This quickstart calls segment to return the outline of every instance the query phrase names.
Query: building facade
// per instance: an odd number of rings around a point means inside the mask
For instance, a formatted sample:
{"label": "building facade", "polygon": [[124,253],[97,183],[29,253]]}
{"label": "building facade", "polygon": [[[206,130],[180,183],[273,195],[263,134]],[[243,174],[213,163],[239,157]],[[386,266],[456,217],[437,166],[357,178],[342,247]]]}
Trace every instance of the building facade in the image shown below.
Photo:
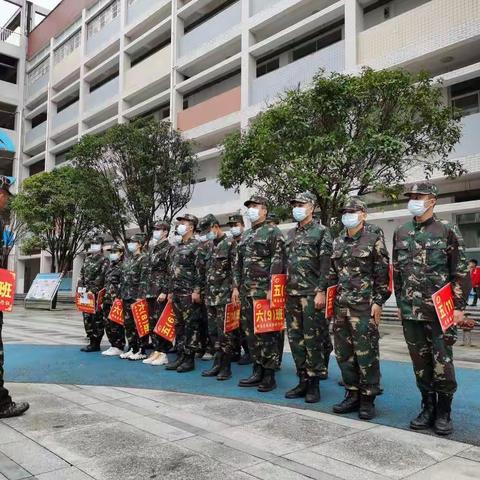
{"label": "building facade", "polygon": [[[469,172],[459,180],[438,179],[442,194],[439,200],[439,215],[459,224],[465,236],[470,255],[480,257],[480,29],[480,3],[476,0],[86,0],[63,0],[28,36],[18,35],[19,81],[15,89],[17,121],[13,129],[7,130],[15,145],[11,163],[12,170],[20,179],[64,164],[69,151],[83,134],[101,132],[113,125],[151,114],[160,119],[167,119],[188,138],[194,140],[200,166],[195,191],[188,210],[199,216],[212,212],[222,219],[239,210],[249,192],[241,190],[239,194],[223,189],[217,182],[221,141],[227,133],[247,127],[255,116],[286,89],[306,86],[318,70],[355,73],[365,64],[377,69],[401,67],[416,71],[423,69],[444,79],[445,100],[463,110],[464,135],[451,158],[461,158]],[[407,217],[406,204],[390,205],[372,197],[373,209],[369,218],[384,228],[390,245],[394,227]],[[18,292],[26,290],[35,272],[49,270],[48,255],[24,257],[17,248]],[[5,81],[0,79],[0,102]],[[0,53],[6,47],[0,35]]]}

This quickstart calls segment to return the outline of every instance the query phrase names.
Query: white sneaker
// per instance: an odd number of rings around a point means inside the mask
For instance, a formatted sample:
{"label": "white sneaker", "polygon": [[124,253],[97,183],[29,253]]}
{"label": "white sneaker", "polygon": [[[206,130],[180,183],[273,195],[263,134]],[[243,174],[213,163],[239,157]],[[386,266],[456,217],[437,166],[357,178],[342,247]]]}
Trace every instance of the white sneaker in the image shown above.
{"label": "white sneaker", "polygon": [[154,357],[153,355],[149,357],[144,360],[143,361],[142,363],[146,364],[150,364],[154,361]]}
{"label": "white sneaker", "polygon": [[131,349],[126,352],[120,355],[120,358],[123,359],[129,359],[132,354],[133,356],[133,350]]}
{"label": "white sneaker", "polygon": [[121,356],[124,352],[124,351],[116,347],[112,347],[106,351],[102,353],[102,355],[111,356]]}
{"label": "white sneaker", "polygon": [[142,353],[141,352],[141,351],[136,352],[138,353],[133,353],[127,358],[132,361],[142,360],[147,358],[147,355]]}
{"label": "white sneaker", "polygon": [[150,363],[152,366],[156,366],[165,365],[169,362],[167,355],[165,353],[161,353],[161,355],[155,360],[154,360]]}

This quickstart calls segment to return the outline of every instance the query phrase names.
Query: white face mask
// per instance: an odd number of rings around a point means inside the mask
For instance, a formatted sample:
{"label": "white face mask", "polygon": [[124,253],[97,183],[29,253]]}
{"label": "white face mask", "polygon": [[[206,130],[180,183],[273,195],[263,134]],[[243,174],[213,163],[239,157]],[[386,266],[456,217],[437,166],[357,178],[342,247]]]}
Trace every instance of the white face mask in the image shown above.
{"label": "white face mask", "polygon": [[422,216],[427,210],[424,200],[415,200],[411,199],[408,203],[408,207],[407,207],[410,213],[415,216]]}
{"label": "white face mask", "polygon": [[258,208],[249,207],[246,214],[250,221],[252,222],[256,222],[260,217],[260,213]]}
{"label": "white face mask", "polygon": [[160,230],[154,230],[152,234],[152,238],[157,241],[161,240],[164,236],[164,231]]}
{"label": "white face mask", "polygon": [[197,240],[203,243],[207,241],[208,239],[206,235],[198,235],[197,238]]}
{"label": "white face mask", "polygon": [[182,240],[182,236],[178,235],[174,235],[172,240],[173,244],[179,244]]}
{"label": "white face mask", "polygon": [[207,239],[208,240],[213,240],[217,237],[216,236],[215,232],[210,231],[209,233],[208,231],[207,237],[206,235]]}
{"label": "white face mask", "polygon": [[292,214],[294,219],[298,222],[300,222],[304,220],[307,216],[307,209],[304,207],[294,207],[292,210]]}
{"label": "white face mask", "polygon": [[235,226],[231,228],[230,231],[233,236],[236,237],[240,236],[242,232],[241,231],[241,227]]}
{"label": "white face mask", "polygon": [[101,248],[101,245],[99,244],[92,244],[89,249],[89,252],[94,253],[100,252]]}
{"label": "white face mask", "polygon": [[183,237],[187,232],[188,229],[186,225],[184,224],[179,224],[176,229],[177,233],[181,236]]}
{"label": "white face mask", "polygon": [[342,215],[342,222],[344,226],[348,229],[356,228],[360,223],[361,222],[359,213],[346,213]]}
{"label": "white face mask", "polygon": [[120,254],[118,253],[111,253],[109,256],[110,261],[114,262],[115,261],[116,261],[120,258]]}
{"label": "white face mask", "polygon": [[137,249],[137,243],[131,242],[127,244],[127,248],[129,252],[134,253]]}

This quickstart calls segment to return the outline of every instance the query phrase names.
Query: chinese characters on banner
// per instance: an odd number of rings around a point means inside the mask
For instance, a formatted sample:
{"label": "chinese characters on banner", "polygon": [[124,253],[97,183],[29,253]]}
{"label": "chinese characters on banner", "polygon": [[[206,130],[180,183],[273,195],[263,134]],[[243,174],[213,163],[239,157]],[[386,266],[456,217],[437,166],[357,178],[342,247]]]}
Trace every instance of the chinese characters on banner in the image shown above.
{"label": "chinese characters on banner", "polygon": [[240,327],[240,316],[241,306],[238,302],[235,306],[232,302],[226,305],[225,311],[224,328],[224,333],[229,333],[236,330]]}
{"label": "chinese characters on banner", "polygon": [[91,292],[78,292],[76,296],[76,304],[77,310],[84,313],[91,314],[96,314],[96,306],[95,295]]}
{"label": "chinese characters on banner", "polygon": [[334,305],[337,292],[337,286],[332,286],[327,288],[326,295],[326,299],[325,316],[328,320],[328,318],[332,318],[334,315]]}
{"label": "chinese characters on banner", "polygon": [[168,302],[163,310],[155,327],[154,332],[158,335],[173,343],[175,336],[175,317],[172,306],[172,302]]}
{"label": "chinese characters on banner", "polygon": [[149,320],[149,314],[147,300],[143,299],[132,304],[131,308],[137,331],[140,338],[142,338],[150,333]]}
{"label": "chinese characters on banner", "polygon": [[253,303],[254,329],[254,333],[257,334],[281,331],[285,329],[285,310],[282,308],[270,308],[270,301],[266,299],[256,300]]}
{"label": "chinese characters on banner", "polygon": [[450,327],[454,325],[454,306],[453,293],[452,288],[450,282],[432,295],[433,303],[442,329],[445,333]]}
{"label": "chinese characters on banner", "polygon": [[0,311],[11,312],[13,308],[15,291],[15,273],[4,269],[0,269]]}
{"label": "chinese characters on banner", "polygon": [[99,291],[97,298],[97,307],[96,305],[97,311],[99,311],[102,309],[104,298],[106,293],[106,289],[104,287],[103,289]]}
{"label": "chinese characters on banner", "polygon": [[124,326],[124,320],[123,303],[121,299],[115,299],[112,305],[108,318],[113,322],[118,324],[122,326]]}
{"label": "chinese characters on banner", "polygon": [[273,274],[271,278],[270,303],[271,308],[285,308],[286,302],[286,292],[287,274]]}

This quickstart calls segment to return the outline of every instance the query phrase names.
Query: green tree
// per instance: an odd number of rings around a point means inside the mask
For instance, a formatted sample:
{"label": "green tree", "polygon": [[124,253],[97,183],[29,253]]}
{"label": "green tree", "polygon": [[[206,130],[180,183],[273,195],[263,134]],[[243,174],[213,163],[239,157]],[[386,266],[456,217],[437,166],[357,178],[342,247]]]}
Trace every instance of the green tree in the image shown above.
{"label": "green tree", "polygon": [[70,154],[76,165],[90,169],[99,180],[93,193],[104,209],[99,218],[99,223],[116,241],[126,241],[127,226],[134,224],[150,238],[156,219],[171,220],[190,201],[193,191],[193,182],[197,166],[191,143],[183,139],[180,133],[174,130],[168,122],[160,122],[147,118],[128,123],[116,125],[100,135],[84,136]]}
{"label": "green tree", "polygon": [[345,198],[353,194],[362,195],[375,191],[395,200],[409,172],[418,167],[428,178],[436,170],[448,176],[461,175],[464,171],[459,162],[447,158],[460,137],[461,131],[458,115],[443,102],[441,84],[435,83],[424,73],[415,75],[403,70],[379,71],[364,69],[358,76],[333,73],[327,76],[320,72],[309,89],[287,91],[279,100],[256,118],[248,130],[234,133],[226,138],[219,178],[225,188],[238,188],[242,184],[254,188],[278,205],[286,205],[293,194],[299,191],[310,190],[316,195],[323,223],[329,225]]}
{"label": "green tree", "polygon": [[87,170],[66,166],[49,172],[40,173],[28,178],[23,182],[21,191],[12,201],[12,209],[20,220],[24,222],[31,234],[26,243],[27,252],[31,246],[41,247],[51,254],[52,260],[51,272],[64,272],[70,271],[74,258],[83,250],[83,241],[96,225],[96,219],[98,212],[98,205],[95,198],[91,194],[91,187],[96,183]]}

